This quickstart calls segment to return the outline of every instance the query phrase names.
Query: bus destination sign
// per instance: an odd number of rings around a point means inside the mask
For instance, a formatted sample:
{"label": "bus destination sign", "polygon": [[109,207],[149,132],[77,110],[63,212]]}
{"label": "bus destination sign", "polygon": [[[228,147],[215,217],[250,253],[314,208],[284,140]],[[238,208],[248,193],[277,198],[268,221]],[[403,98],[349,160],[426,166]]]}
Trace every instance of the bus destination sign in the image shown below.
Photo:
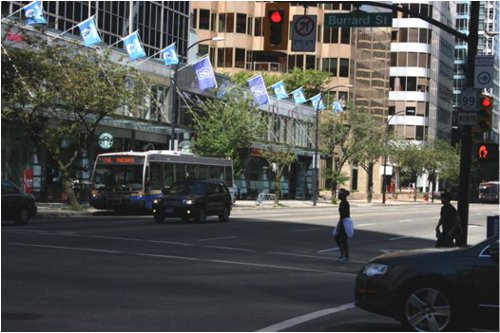
{"label": "bus destination sign", "polygon": [[341,27],[392,27],[392,20],[393,16],[392,12],[376,13],[369,13],[362,11],[355,11],[348,13],[325,13],[324,20],[324,26],[332,28]]}
{"label": "bus destination sign", "polygon": [[144,160],[144,158],[142,157],[130,156],[103,156],[99,158],[99,163],[106,164],[116,164],[114,165],[121,164],[129,164],[127,165],[134,164],[143,164]]}

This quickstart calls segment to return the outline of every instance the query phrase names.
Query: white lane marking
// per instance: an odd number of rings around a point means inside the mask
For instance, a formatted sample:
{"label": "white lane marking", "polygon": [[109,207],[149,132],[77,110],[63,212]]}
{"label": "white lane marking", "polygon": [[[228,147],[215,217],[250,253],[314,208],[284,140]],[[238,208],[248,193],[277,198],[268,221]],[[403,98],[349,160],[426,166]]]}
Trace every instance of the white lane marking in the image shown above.
{"label": "white lane marking", "polygon": [[401,220],[398,222],[402,223],[414,221],[411,219],[407,219],[405,220]]}
{"label": "white lane marking", "polygon": [[38,244],[18,243],[9,243],[9,245],[22,246],[33,247],[37,247],[55,249],[73,250],[90,252],[107,253],[115,254],[119,254],[123,253],[122,251],[118,251],[99,249],[86,248],[70,247],[57,246],[53,246]]}
{"label": "white lane marking", "polygon": [[388,239],[390,240],[390,241],[402,239],[407,238],[409,238],[409,236],[399,236],[401,237],[396,237]]}
{"label": "white lane marking", "polygon": [[242,248],[226,247],[220,246],[202,245],[202,247],[209,248],[219,249],[226,250],[230,250],[244,252],[249,252],[253,253],[257,251],[255,250],[254,250]]}
{"label": "white lane marking", "polygon": [[312,228],[300,229],[293,230],[293,232],[305,232],[319,230],[322,228],[317,227],[316,228]]}
{"label": "white lane marking", "polygon": [[140,241],[144,241],[143,239],[131,238],[127,238],[111,236],[104,236],[92,235],[87,237],[91,238],[104,239],[116,240],[131,241],[136,241],[134,242]]}
{"label": "white lane marking", "polygon": [[362,224],[356,224],[356,227],[361,227],[375,225],[375,223],[366,223]]}
{"label": "white lane marking", "polygon": [[293,256],[309,258],[314,258],[332,261],[336,259],[333,258],[322,256],[307,255],[299,254],[284,252],[276,252],[272,251],[274,252],[267,252],[270,254],[276,255]]}
{"label": "white lane marking", "polygon": [[321,310],[300,316],[275,324],[258,330],[255,332],[276,332],[288,329],[292,327],[303,323],[309,321],[325,316],[333,314],[339,312],[354,308],[355,307],[354,303],[349,303],[333,308],[329,308]]}
{"label": "white lane marking", "polygon": [[337,246],[336,248],[332,248],[320,250],[316,251],[316,253],[323,253],[335,251],[339,249]]}
{"label": "white lane marking", "polygon": [[147,242],[153,243],[166,244],[171,245],[188,246],[192,247],[197,246],[194,244],[178,242],[167,241],[153,240],[148,240]]}
{"label": "white lane marking", "polygon": [[226,236],[222,237],[218,237],[202,239],[197,240],[200,242],[204,242],[209,241],[218,240],[233,239],[239,237],[237,236]]}

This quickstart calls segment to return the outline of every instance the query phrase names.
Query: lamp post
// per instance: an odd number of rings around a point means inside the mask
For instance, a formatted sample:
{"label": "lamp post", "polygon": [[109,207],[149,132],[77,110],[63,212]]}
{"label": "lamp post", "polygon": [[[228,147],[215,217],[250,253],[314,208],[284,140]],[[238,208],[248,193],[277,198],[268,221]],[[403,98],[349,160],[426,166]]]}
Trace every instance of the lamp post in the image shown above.
{"label": "lamp post", "polygon": [[[382,203],[385,204],[386,200],[386,186],[387,188],[386,179],[386,168],[388,155],[386,150],[384,156],[383,176],[382,187],[383,185],[382,192]],[[399,111],[392,115],[391,116],[388,120],[385,131],[384,144],[384,148],[387,148],[388,132],[389,125],[392,119],[397,115],[402,113],[406,113],[406,110],[402,110],[404,111]]]}
{"label": "lamp post", "polygon": [[[318,193],[319,167],[319,160],[318,156],[319,150],[319,145],[318,141],[319,135],[319,107],[323,98],[323,95],[320,95],[320,98],[317,103],[316,108],[316,113],[315,136],[315,148],[313,168],[314,169],[313,176],[313,182],[312,186],[313,194],[313,206],[316,206],[317,202]],[[342,87],[352,88],[354,86],[351,84],[342,84],[331,87],[325,91],[325,93],[329,92],[335,89]]]}
{"label": "lamp post", "polygon": [[[170,149],[174,149],[176,138],[175,132],[176,128],[177,116],[177,75],[179,68],[180,62],[184,56],[182,54],[179,58],[179,62],[176,65],[175,70],[173,75],[172,92],[172,111],[171,130],[171,134],[172,138],[171,140]],[[200,40],[194,43],[187,47],[186,52],[186,58],[188,55],[188,51],[195,46],[203,42],[208,41],[223,41],[225,37],[216,37],[208,38]]]}

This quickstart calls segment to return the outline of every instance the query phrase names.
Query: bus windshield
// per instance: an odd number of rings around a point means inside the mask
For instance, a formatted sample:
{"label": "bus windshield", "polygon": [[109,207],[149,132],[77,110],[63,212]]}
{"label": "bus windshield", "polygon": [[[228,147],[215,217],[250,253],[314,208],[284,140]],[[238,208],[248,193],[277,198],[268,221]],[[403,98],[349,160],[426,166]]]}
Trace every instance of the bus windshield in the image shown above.
{"label": "bus windshield", "polygon": [[111,190],[127,188],[131,190],[140,190],[143,188],[142,183],[142,173],[143,169],[142,165],[97,165],[94,174],[93,184],[96,189],[104,189]]}

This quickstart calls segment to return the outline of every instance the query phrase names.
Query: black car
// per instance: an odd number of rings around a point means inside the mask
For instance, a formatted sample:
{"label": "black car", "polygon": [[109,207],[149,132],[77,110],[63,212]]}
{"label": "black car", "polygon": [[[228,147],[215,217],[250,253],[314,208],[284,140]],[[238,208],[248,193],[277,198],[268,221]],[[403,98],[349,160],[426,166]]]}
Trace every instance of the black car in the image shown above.
{"label": "black car", "polygon": [[220,222],[227,222],[232,208],[232,201],[230,193],[226,185],[221,180],[188,180],[176,182],[170,187],[164,190],[162,197],[153,203],[153,214],[156,222],[162,222],[165,217],[181,217],[185,222],[192,218],[199,222],[203,222],[207,216],[214,215],[218,215]]}
{"label": "black car", "polygon": [[381,255],[371,260],[357,275],[355,290],[355,303],[357,307],[375,313],[396,318],[400,321],[404,329],[415,331],[437,331],[460,330],[471,327],[478,328],[498,329],[499,317],[499,275],[498,236],[494,236],[474,246],[466,248],[409,250]]}
{"label": "black car", "polygon": [[12,182],[8,180],[2,180],[1,191],[1,220],[14,220],[16,224],[27,224],[30,218],[36,215],[37,209],[35,199],[32,195],[24,193],[21,189]]}

